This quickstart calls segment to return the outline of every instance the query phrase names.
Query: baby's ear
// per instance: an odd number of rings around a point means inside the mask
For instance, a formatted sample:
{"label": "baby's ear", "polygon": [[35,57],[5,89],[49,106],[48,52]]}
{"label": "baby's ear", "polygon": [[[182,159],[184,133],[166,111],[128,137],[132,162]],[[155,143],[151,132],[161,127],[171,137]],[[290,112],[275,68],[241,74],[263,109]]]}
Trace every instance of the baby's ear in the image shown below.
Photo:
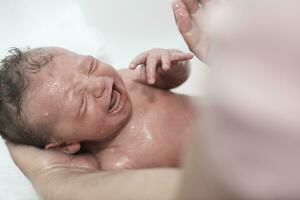
{"label": "baby's ear", "polygon": [[80,149],[81,147],[80,143],[64,143],[54,142],[45,146],[45,149],[50,149],[61,152],[68,154],[73,154],[77,153]]}

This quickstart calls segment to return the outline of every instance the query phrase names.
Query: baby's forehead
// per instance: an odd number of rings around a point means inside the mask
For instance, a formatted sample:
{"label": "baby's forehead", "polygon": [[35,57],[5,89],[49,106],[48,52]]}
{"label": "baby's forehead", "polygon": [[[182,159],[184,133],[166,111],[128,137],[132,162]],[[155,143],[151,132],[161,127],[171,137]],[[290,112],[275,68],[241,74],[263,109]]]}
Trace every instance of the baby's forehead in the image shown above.
{"label": "baby's forehead", "polygon": [[[67,67],[68,69],[72,69],[73,67],[76,69],[81,69],[81,67],[85,67],[86,65],[91,64],[93,59],[95,59],[95,57],[90,55],[80,54],[74,52],[63,48],[57,47],[42,47],[44,48],[37,49],[33,49],[33,51],[36,51],[36,55],[39,56],[46,56],[51,57],[51,58],[47,64],[48,68],[56,68],[54,69]],[[96,60],[101,61],[99,62],[103,63],[102,58],[97,57]]]}
{"label": "baby's forehead", "polygon": [[30,100],[38,98],[42,96],[46,96],[49,91],[45,91],[45,86],[51,84],[55,78],[59,73],[54,73],[60,64],[60,57],[64,57],[65,52],[66,50],[58,48],[51,47],[43,48],[32,49],[29,56],[30,56],[29,60],[34,64],[38,66],[36,71],[30,71],[26,74],[26,78],[27,82],[26,87],[24,91],[24,100]]}
{"label": "baby's forehead", "polygon": [[67,66],[73,66],[76,61],[80,59],[81,55],[77,54],[73,52],[62,48],[56,47],[42,47],[44,48],[39,48],[33,49],[30,51],[29,60],[33,62],[30,63],[39,65],[40,68],[39,71],[44,71],[44,68],[46,68],[48,72],[49,70],[53,71],[59,68],[62,68]]}
{"label": "baby's forehead", "polygon": [[58,56],[69,52],[72,52],[68,50],[60,47],[41,47],[37,48],[34,48],[29,51],[34,55],[35,54],[50,54],[54,56]]}
{"label": "baby's forehead", "polygon": [[35,73],[28,73],[29,77],[28,78],[28,86],[24,92],[23,104],[27,112],[35,115],[34,119],[40,119],[40,118],[44,112],[49,112],[49,114],[53,113],[48,111],[57,111],[59,104],[58,98],[61,98],[61,95],[54,95],[56,94],[60,94],[60,89],[62,92],[64,88],[61,86],[68,80],[64,78],[69,77],[70,71],[64,71],[67,70],[72,70],[74,67],[67,67],[70,65],[75,63],[73,62],[80,62],[80,59],[76,59],[81,56],[80,55],[64,49],[60,48],[43,48],[39,49],[33,49],[33,53],[37,58],[43,56],[51,55],[51,59]]}
{"label": "baby's forehead", "polygon": [[45,59],[46,63],[40,63],[42,64],[46,64],[50,63],[51,64],[57,60],[63,60],[72,58],[73,59],[80,57],[80,55],[76,53],[66,49],[58,47],[44,47],[40,48],[35,48],[28,51],[28,57],[29,61],[33,61],[33,63],[36,63],[41,62]]}

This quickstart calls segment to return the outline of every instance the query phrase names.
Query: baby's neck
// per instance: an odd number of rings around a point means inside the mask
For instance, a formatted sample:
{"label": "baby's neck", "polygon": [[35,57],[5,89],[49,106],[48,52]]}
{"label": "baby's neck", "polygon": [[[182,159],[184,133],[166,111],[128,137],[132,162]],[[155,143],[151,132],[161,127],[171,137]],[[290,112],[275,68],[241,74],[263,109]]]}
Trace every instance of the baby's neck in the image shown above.
{"label": "baby's neck", "polygon": [[131,119],[131,115],[130,117],[125,124],[116,131],[106,138],[100,140],[94,141],[90,141],[82,142],[81,145],[82,145],[84,149],[86,149],[89,153],[96,154],[105,149],[111,144],[113,140],[119,136],[128,125],[129,124],[130,124]]}

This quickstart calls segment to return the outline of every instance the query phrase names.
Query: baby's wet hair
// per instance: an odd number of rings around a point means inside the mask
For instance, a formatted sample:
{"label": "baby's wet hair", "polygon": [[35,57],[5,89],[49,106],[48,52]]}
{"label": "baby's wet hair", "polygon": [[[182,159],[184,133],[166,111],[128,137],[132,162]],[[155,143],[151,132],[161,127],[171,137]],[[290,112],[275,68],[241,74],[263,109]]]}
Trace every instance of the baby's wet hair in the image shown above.
{"label": "baby's wet hair", "polygon": [[52,60],[52,55],[41,48],[33,49],[28,48],[24,50],[17,48],[11,48],[8,52],[9,55],[4,58],[0,63],[0,134],[4,139],[15,143],[31,145],[41,148],[44,148],[50,141],[51,128],[46,124],[29,124],[25,114],[22,114],[23,111],[22,106],[23,99],[26,89],[30,83],[29,80],[28,75],[36,73],[44,66]]}

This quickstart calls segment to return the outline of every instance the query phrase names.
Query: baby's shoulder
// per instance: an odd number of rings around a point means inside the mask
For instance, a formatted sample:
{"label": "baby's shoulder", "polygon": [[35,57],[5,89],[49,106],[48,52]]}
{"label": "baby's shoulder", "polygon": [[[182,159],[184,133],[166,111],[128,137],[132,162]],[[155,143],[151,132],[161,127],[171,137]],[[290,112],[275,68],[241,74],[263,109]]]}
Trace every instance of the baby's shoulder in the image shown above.
{"label": "baby's shoulder", "polygon": [[132,77],[131,78],[132,74],[131,71],[128,69],[122,69],[118,70],[119,75],[120,75],[124,82],[127,81],[129,81]]}
{"label": "baby's shoulder", "polygon": [[124,83],[128,90],[132,89],[143,88],[147,87],[148,88],[149,86],[142,84],[136,80],[137,78],[136,79],[137,73],[136,75],[136,70],[133,71],[128,69],[122,69],[118,71]]}
{"label": "baby's shoulder", "polygon": [[125,70],[120,70],[119,73],[121,77],[122,78],[126,88],[132,98],[137,97],[138,97],[139,101],[141,100],[140,96],[146,97],[151,99],[155,96],[168,93],[169,95],[169,92],[164,90],[159,89],[140,82],[137,80],[137,76],[141,74],[138,73],[137,75],[135,72],[137,70],[129,70],[123,69]]}

